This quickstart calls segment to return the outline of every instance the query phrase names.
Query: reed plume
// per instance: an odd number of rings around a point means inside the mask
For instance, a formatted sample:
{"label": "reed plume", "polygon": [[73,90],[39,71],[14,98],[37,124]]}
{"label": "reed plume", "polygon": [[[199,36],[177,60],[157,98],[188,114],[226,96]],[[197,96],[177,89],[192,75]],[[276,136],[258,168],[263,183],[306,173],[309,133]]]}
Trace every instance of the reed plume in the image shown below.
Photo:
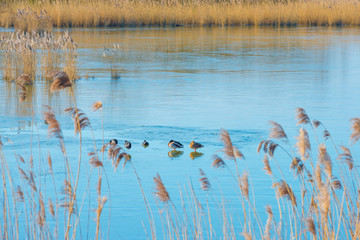
{"label": "reed plume", "polygon": [[322,123],[319,121],[314,119],[313,121],[313,125],[315,128],[319,127]]}
{"label": "reed plume", "polygon": [[261,149],[266,153],[268,153],[272,158],[276,149],[279,145],[276,143],[270,140],[264,140],[260,142],[258,146],[257,151],[259,153]]}
{"label": "reed plume", "polygon": [[95,210],[97,217],[97,219],[100,219],[100,216],[102,212],[104,206],[107,201],[107,196],[102,196],[100,200],[100,204],[99,204],[97,209]]}
{"label": "reed plume", "polygon": [[324,139],[326,140],[330,138],[331,136],[329,131],[328,130],[324,130],[323,135]]}
{"label": "reed plume", "polygon": [[235,159],[236,157],[235,153],[234,149],[235,150],[233,145],[229,134],[225,129],[221,129],[220,135],[220,139],[223,143],[224,147],[222,150],[227,158],[231,159]]}
{"label": "reed plume", "polygon": [[17,160],[23,163],[25,163],[25,161],[23,157],[21,155],[15,154]]}
{"label": "reed plume", "polygon": [[226,165],[224,161],[217,155],[213,155],[213,158],[212,167],[217,168],[221,167],[225,167]]}
{"label": "reed plume", "polygon": [[95,152],[91,152],[87,155],[91,157],[89,161],[90,165],[92,165],[92,167],[103,167],[103,163],[99,160]]}
{"label": "reed plume", "polygon": [[360,118],[355,118],[351,119],[352,124],[351,129],[352,127],[352,135],[351,133],[350,138],[352,142],[352,144],[354,144],[359,140],[360,136]]}
{"label": "reed plume", "polygon": [[297,108],[296,111],[296,118],[298,121],[297,125],[304,124],[308,124],[310,121],[310,119],[306,113],[305,109],[301,108]]}
{"label": "reed plume", "polygon": [[249,186],[248,173],[246,172],[244,172],[241,178],[240,185],[241,190],[243,194],[246,198],[247,199],[249,199]]}
{"label": "reed plume", "polygon": [[17,201],[22,202],[24,202],[24,194],[21,188],[21,186],[17,186],[16,197]]}
{"label": "reed plume", "polygon": [[97,187],[96,186],[97,193],[100,197],[101,194],[101,190],[102,182],[102,177],[99,177]]}
{"label": "reed plume", "polygon": [[331,187],[334,189],[340,190],[342,189],[342,185],[340,180],[336,177],[333,176],[332,179],[331,183]]}
{"label": "reed plume", "polygon": [[19,85],[25,86],[32,85],[33,83],[31,79],[29,74],[24,74],[20,75],[17,79],[16,77],[15,83]]}
{"label": "reed plume", "polygon": [[300,128],[298,137],[296,137],[297,140],[296,145],[299,153],[302,158],[303,161],[307,161],[305,160],[309,158],[309,152],[311,151],[311,147],[309,139],[308,133],[305,128]]}
{"label": "reed plume", "polygon": [[270,240],[271,236],[270,232],[272,228],[272,224],[273,218],[274,218],[272,209],[270,205],[267,205],[265,209],[266,209],[266,212],[268,216],[265,227],[264,236],[265,239]]}
{"label": "reed plume", "polygon": [[329,189],[327,185],[323,184],[321,184],[321,185],[319,188],[319,194],[317,197],[317,198],[321,212],[322,213],[324,218],[328,215],[330,208],[330,199],[331,201]]}
{"label": "reed plume", "polygon": [[102,108],[103,104],[101,103],[103,102],[97,101],[93,103],[91,107],[92,111],[94,111],[94,112]]}
{"label": "reed plume", "polygon": [[280,197],[284,197],[290,201],[291,201],[293,206],[297,206],[297,202],[294,193],[288,184],[283,180],[282,180],[279,182],[274,183],[273,187],[275,187],[277,191],[277,196]]}
{"label": "reed plume", "polygon": [[165,187],[161,179],[159,174],[157,172],[157,176],[153,178],[155,184],[156,190],[155,194],[159,199],[159,200],[163,202],[167,202],[170,201],[170,197],[168,192]]}
{"label": "reed plume", "polygon": [[316,237],[316,226],[313,218],[310,218],[306,219],[306,224],[307,228],[306,230],[310,232],[312,234],[313,234],[314,237]]}
{"label": "reed plume", "polygon": [[267,174],[271,176],[272,174],[272,170],[270,166],[269,160],[266,154],[265,153],[263,161],[264,165],[263,171],[264,169],[266,173]]}
{"label": "reed plume", "polygon": [[66,180],[64,180],[64,185],[62,191],[62,192],[64,196],[62,203],[61,202],[60,207],[62,207],[68,210],[70,215],[76,212],[75,206],[73,200],[72,202],[75,192],[74,194],[73,188],[70,182]]}
{"label": "reed plume", "polygon": [[52,214],[50,215],[54,217],[55,216],[55,212],[53,203],[52,202],[50,197],[48,203],[48,208],[50,214]]}
{"label": "reed plume", "polygon": [[341,146],[341,148],[343,152],[343,153],[339,155],[337,159],[342,159],[348,166],[349,170],[352,170],[354,167],[354,162],[353,157],[350,151],[350,149],[344,146]]}
{"label": "reed plume", "polygon": [[37,216],[37,223],[38,223],[40,227],[44,227],[44,225],[46,221],[46,216],[45,207],[42,194],[40,191],[39,196],[39,210]]}
{"label": "reed plume", "polygon": [[75,135],[77,134],[86,127],[89,126],[90,126],[90,122],[88,118],[84,112],[82,112],[82,110],[75,108],[69,108],[64,111],[72,115],[72,118],[74,122],[74,127]]}
{"label": "reed plume", "polygon": [[69,77],[66,72],[59,72],[53,77],[53,81],[50,87],[51,92],[58,91],[59,91],[68,87],[71,87],[72,85],[71,81],[70,81]]}
{"label": "reed plume", "polygon": [[332,162],[329,154],[328,153],[324,144],[320,144],[319,147],[319,153],[318,157],[320,162],[324,167],[325,171],[330,179],[332,176]]}
{"label": "reed plume", "polygon": [[296,170],[296,174],[298,175],[302,173],[304,169],[304,165],[302,161],[298,157],[294,157],[296,158],[293,158],[292,162],[290,166],[290,167],[292,170]]}
{"label": "reed plume", "polygon": [[281,139],[285,139],[283,140],[288,141],[288,138],[282,126],[279,124],[273,121],[269,121],[269,123],[271,126],[270,131],[269,138]]}
{"label": "reed plume", "polygon": [[44,106],[46,110],[44,112],[44,119],[48,124],[48,135],[62,140],[63,139],[63,135],[61,130],[59,122],[57,121],[54,113],[51,108],[52,107],[46,106]]}
{"label": "reed plume", "polygon": [[210,182],[205,173],[200,167],[199,170],[201,178],[199,180],[201,184],[201,190],[208,191],[211,187],[211,186]]}
{"label": "reed plume", "polygon": [[50,171],[53,172],[52,163],[52,161],[51,156],[49,151],[47,160]]}

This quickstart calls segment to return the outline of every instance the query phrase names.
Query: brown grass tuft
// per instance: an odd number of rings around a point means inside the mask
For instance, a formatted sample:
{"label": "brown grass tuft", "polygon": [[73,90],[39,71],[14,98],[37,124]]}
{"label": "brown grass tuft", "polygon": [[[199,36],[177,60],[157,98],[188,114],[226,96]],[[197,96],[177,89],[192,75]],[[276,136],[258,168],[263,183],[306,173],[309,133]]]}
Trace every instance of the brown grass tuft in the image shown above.
{"label": "brown grass tuft", "polygon": [[304,124],[308,124],[310,121],[310,119],[306,113],[306,111],[302,108],[297,108],[296,111],[296,118],[298,121],[297,125]]}
{"label": "brown grass tuft", "polygon": [[103,102],[97,101],[93,103],[91,107],[92,111],[96,111],[102,108],[103,104],[101,103]]}
{"label": "brown grass tuft", "polygon": [[297,141],[296,146],[300,155],[301,156],[303,161],[307,161],[305,160],[309,158],[309,152],[311,151],[311,147],[309,139],[308,133],[305,128],[300,128],[298,137],[296,137]]}
{"label": "brown grass tuft", "polygon": [[59,72],[55,74],[55,72],[53,72],[53,81],[50,88],[51,92],[58,91],[68,87],[71,87],[72,85],[71,81],[70,81],[69,77],[66,72]]}
{"label": "brown grass tuft", "polygon": [[169,194],[164,185],[161,179],[159,174],[157,172],[157,177],[154,177],[153,179],[156,187],[156,191],[155,194],[160,200],[160,201],[164,202],[168,202],[170,199],[170,198]]}
{"label": "brown grass tuft", "polygon": [[287,135],[286,134],[282,126],[279,124],[273,121],[269,121],[269,123],[271,126],[270,131],[269,138],[282,139],[288,141]]}
{"label": "brown grass tuft", "polygon": [[279,182],[274,183],[273,187],[277,189],[277,196],[280,197],[284,197],[291,201],[293,206],[297,206],[297,202],[294,193],[290,187],[285,181],[282,180]]}
{"label": "brown grass tuft", "polygon": [[217,155],[213,155],[213,158],[212,167],[217,168],[221,167],[225,167],[226,165],[224,161]]}
{"label": "brown grass tuft", "polygon": [[82,112],[82,110],[75,108],[69,108],[64,111],[72,115],[72,118],[74,122],[74,127],[75,135],[77,134],[86,127],[89,126],[90,126],[90,122],[88,118],[84,112]]}
{"label": "brown grass tuft", "polygon": [[204,172],[200,167],[199,170],[201,178],[199,180],[201,184],[201,190],[208,191],[211,187],[210,181],[209,180]]}

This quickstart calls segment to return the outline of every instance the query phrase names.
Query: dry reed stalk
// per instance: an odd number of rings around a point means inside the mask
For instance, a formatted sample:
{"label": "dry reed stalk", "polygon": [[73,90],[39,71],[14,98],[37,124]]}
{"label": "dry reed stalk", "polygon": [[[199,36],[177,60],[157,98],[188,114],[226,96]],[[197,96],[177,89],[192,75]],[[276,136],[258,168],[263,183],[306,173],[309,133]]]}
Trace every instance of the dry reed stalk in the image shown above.
{"label": "dry reed stalk", "polygon": [[346,147],[342,145],[341,148],[343,152],[343,153],[339,155],[337,159],[341,159],[347,164],[350,171],[354,168],[354,160],[349,148]]}
{"label": "dry reed stalk", "polygon": [[329,189],[327,185],[323,184],[319,187],[319,194],[317,197],[318,202],[321,212],[324,215],[322,216],[325,220],[328,214],[330,209],[330,205],[331,201]]}
{"label": "dry reed stalk", "polygon": [[55,213],[54,206],[51,200],[51,198],[49,198],[48,204],[48,208],[49,212],[51,215],[51,216],[55,217]]}
{"label": "dry reed stalk", "polygon": [[360,118],[354,118],[352,119],[351,120],[352,124],[351,129],[352,127],[352,134],[350,135],[350,139],[353,145],[354,144],[360,139]]}
{"label": "dry reed stalk", "polygon": [[222,129],[221,130],[220,135],[220,139],[223,143],[224,147],[222,151],[223,151],[226,157],[230,159],[236,159],[235,150],[233,145],[229,134],[226,130]]}
{"label": "dry reed stalk", "polygon": [[199,180],[201,184],[201,190],[208,191],[211,187],[211,186],[210,182],[205,173],[200,167],[199,170],[201,178]]}
{"label": "dry reed stalk", "polygon": [[264,239],[270,240],[271,236],[270,232],[272,228],[272,224],[274,217],[272,209],[270,205],[267,205],[266,208],[266,212],[268,215],[268,216],[265,227],[264,235]]}
{"label": "dry reed stalk", "polygon": [[74,122],[74,127],[75,135],[77,134],[86,127],[91,126],[90,122],[88,118],[84,112],[82,112],[82,110],[75,108],[69,108],[65,110],[63,110],[67,113],[71,114]]}
{"label": "dry reed stalk", "polygon": [[306,224],[307,228],[306,231],[309,231],[316,239],[316,228],[315,223],[313,218],[310,218],[306,219]]}
{"label": "dry reed stalk", "polygon": [[213,158],[212,167],[217,168],[221,167],[225,167],[226,165],[224,161],[217,155],[213,155]]}
{"label": "dry reed stalk", "polygon": [[155,194],[159,199],[159,200],[163,202],[167,202],[170,201],[170,197],[168,192],[165,187],[161,179],[159,174],[157,172],[157,176],[153,178],[155,185],[156,189]]}
{"label": "dry reed stalk", "polygon": [[273,121],[269,121],[269,123],[271,126],[270,131],[269,138],[282,139],[286,141],[288,141],[288,138],[282,126],[279,124]]}
{"label": "dry reed stalk", "polygon": [[324,144],[320,144],[319,147],[319,155],[318,157],[320,162],[324,167],[325,170],[330,180],[332,176],[332,162],[329,154],[328,153]]}
{"label": "dry reed stalk", "polygon": [[17,201],[22,202],[24,202],[24,194],[21,188],[21,186],[17,186],[16,197]]}
{"label": "dry reed stalk", "polygon": [[247,200],[249,200],[249,186],[248,173],[246,172],[244,172],[240,180],[240,185],[241,191]]}
{"label": "dry reed stalk", "polygon": [[103,167],[103,163],[99,160],[95,152],[91,152],[87,155],[91,157],[89,161],[90,165],[92,165],[92,167]]}
{"label": "dry reed stalk", "polygon": [[297,141],[296,144],[299,153],[302,158],[303,161],[307,161],[305,160],[309,158],[309,152],[311,151],[311,147],[308,134],[305,128],[300,128],[298,137],[296,137]]}
{"label": "dry reed stalk", "polygon": [[297,202],[294,193],[290,187],[285,181],[281,180],[280,182],[277,182],[273,184],[273,187],[276,188],[277,192],[277,196],[280,197],[284,197],[289,200],[291,201],[293,206],[297,206]]}
{"label": "dry reed stalk", "polygon": [[266,154],[265,153],[263,161],[264,165],[263,171],[264,169],[266,173],[267,174],[271,176],[272,174],[272,170],[270,166],[269,160]]}
{"label": "dry reed stalk", "polygon": [[68,87],[71,87],[72,85],[72,84],[67,73],[65,72],[59,72],[53,77],[53,81],[50,88],[51,92],[58,91],[59,91]]}
{"label": "dry reed stalk", "polygon": [[297,108],[296,111],[296,118],[298,121],[297,125],[304,124],[306,124],[311,123],[310,119],[306,113],[305,109],[301,108]]}
{"label": "dry reed stalk", "polygon": [[97,101],[93,103],[91,107],[92,111],[94,111],[94,112],[102,108],[103,104],[101,103],[103,102]]}
{"label": "dry reed stalk", "polygon": [[52,107],[46,106],[44,106],[46,110],[44,112],[44,119],[48,124],[48,133],[49,137],[52,136],[57,138],[61,140],[63,140],[63,135],[61,130],[60,125],[56,118],[54,113],[51,108]]}

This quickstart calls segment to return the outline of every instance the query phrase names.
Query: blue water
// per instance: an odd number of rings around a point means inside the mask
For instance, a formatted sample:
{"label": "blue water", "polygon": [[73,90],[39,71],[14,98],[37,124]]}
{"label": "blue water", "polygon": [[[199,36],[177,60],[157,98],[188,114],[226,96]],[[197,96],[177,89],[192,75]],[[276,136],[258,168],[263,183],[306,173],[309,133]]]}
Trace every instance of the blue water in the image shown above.
{"label": "blue water", "polygon": [[[190,182],[204,205],[209,195],[200,191],[199,168],[203,169],[213,186],[213,195],[219,202],[223,196],[233,213],[237,232],[241,233],[239,202],[236,184],[226,169],[211,168],[212,154],[222,155],[219,134],[221,127],[228,130],[235,146],[239,148],[247,159],[239,163],[241,173],[245,170],[249,171],[259,214],[266,221],[264,208],[267,203],[277,206],[271,180],[263,171],[262,154],[258,155],[256,151],[259,142],[268,137],[269,120],[277,121],[285,128],[290,140],[290,146],[294,148],[297,129],[294,110],[298,107],[305,108],[310,117],[322,121],[338,143],[349,144],[350,119],[360,115],[360,100],[360,28],[144,28],[130,29],[74,29],[69,33],[79,45],[78,54],[80,79],[74,84],[75,97],[77,106],[88,114],[98,149],[102,146],[102,129],[101,112],[90,112],[90,105],[97,100],[103,103],[103,126],[105,142],[116,137],[122,145],[125,140],[131,141],[133,146],[128,152],[137,171],[154,214],[159,239],[163,238],[157,203],[161,209],[162,203],[155,200],[153,178],[159,173],[175,205],[181,210],[180,188],[189,190]],[[46,197],[53,196],[51,177],[48,171],[46,159],[49,150],[52,156],[57,190],[60,193],[64,176],[64,166],[62,154],[58,146],[58,140],[47,136],[47,128],[42,119],[43,104],[53,108],[61,125],[69,158],[73,169],[77,169],[79,138],[74,136],[72,119],[62,111],[74,105],[67,90],[49,95],[48,84],[37,81],[32,98],[25,103],[19,104],[15,84],[0,80],[0,135],[9,138],[11,142],[2,139],[4,146],[3,150],[13,176],[18,175],[14,152],[28,160],[33,153],[35,165],[42,169],[36,180],[46,181],[49,187]],[[150,231],[145,206],[137,180],[131,167],[119,167],[115,173],[105,155],[105,167],[111,193],[110,239],[146,239],[143,221],[148,235]],[[93,238],[95,233],[95,219],[97,171],[94,171],[90,184],[90,202],[87,194],[81,216],[81,234],[83,238]],[[83,133],[82,163],[78,195],[82,198],[87,185],[90,168],[87,153],[93,151],[93,140],[91,131],[87,128]],[[103,47],[112,48],[114,43],[119,44],[120,52],[114,65],[120,72],[120,79],[111,79],[110,64],[103,56]],[[171,138],[185,144],[184,153],[176,158],[169,158],[167,143]],[[280,151],[278,159],[289,182],[296,181],[289,169],[290,160]],[[191,160],[189,144],[192,140],[200,142],[206,147],[198,150],[204,155]],[[101,237],[107,238],[107,226],[110,206],[108,201],[103,209]],[[140,145],[145,138],[151,145],[145,149]],[[236,172],[232,160],[227,162],[232,171]],[[211,211],[216,212],[216,203],[210,202]],[[103,195],[107,194],[107,185],[103,184]],[[316,158],[316,147],[311,154]],[[33,119],[31,105],[34,111]]]}

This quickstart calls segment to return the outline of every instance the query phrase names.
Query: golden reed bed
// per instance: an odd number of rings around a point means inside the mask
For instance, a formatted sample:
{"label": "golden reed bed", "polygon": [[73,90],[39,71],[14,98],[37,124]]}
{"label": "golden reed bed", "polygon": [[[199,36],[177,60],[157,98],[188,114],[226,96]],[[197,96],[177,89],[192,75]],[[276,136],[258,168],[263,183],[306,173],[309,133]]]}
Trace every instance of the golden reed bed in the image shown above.
{"label": "golden reed bed", "polygon": [[6,3],[0,4],[0,27],[10,27],[16,25],[16,16],[18,9],[30,8],[37,12],[45,10],[50,22],[53,27],[106,27],[115,26],[119,27],[126,26],[228,26],[250,25],[291,26],[296,25],[311,26],[360,25],[360,1],[353,0],[345,1],[331,1],[327,0],[321,1],[273,2],[256,2],[194,0],[186,2],[178,0],[156,1],[100,1],[94,1],[88,2],[79,0],[66,2],[45,2],[37,4],[32,4],[28,2],[16,3]]}

